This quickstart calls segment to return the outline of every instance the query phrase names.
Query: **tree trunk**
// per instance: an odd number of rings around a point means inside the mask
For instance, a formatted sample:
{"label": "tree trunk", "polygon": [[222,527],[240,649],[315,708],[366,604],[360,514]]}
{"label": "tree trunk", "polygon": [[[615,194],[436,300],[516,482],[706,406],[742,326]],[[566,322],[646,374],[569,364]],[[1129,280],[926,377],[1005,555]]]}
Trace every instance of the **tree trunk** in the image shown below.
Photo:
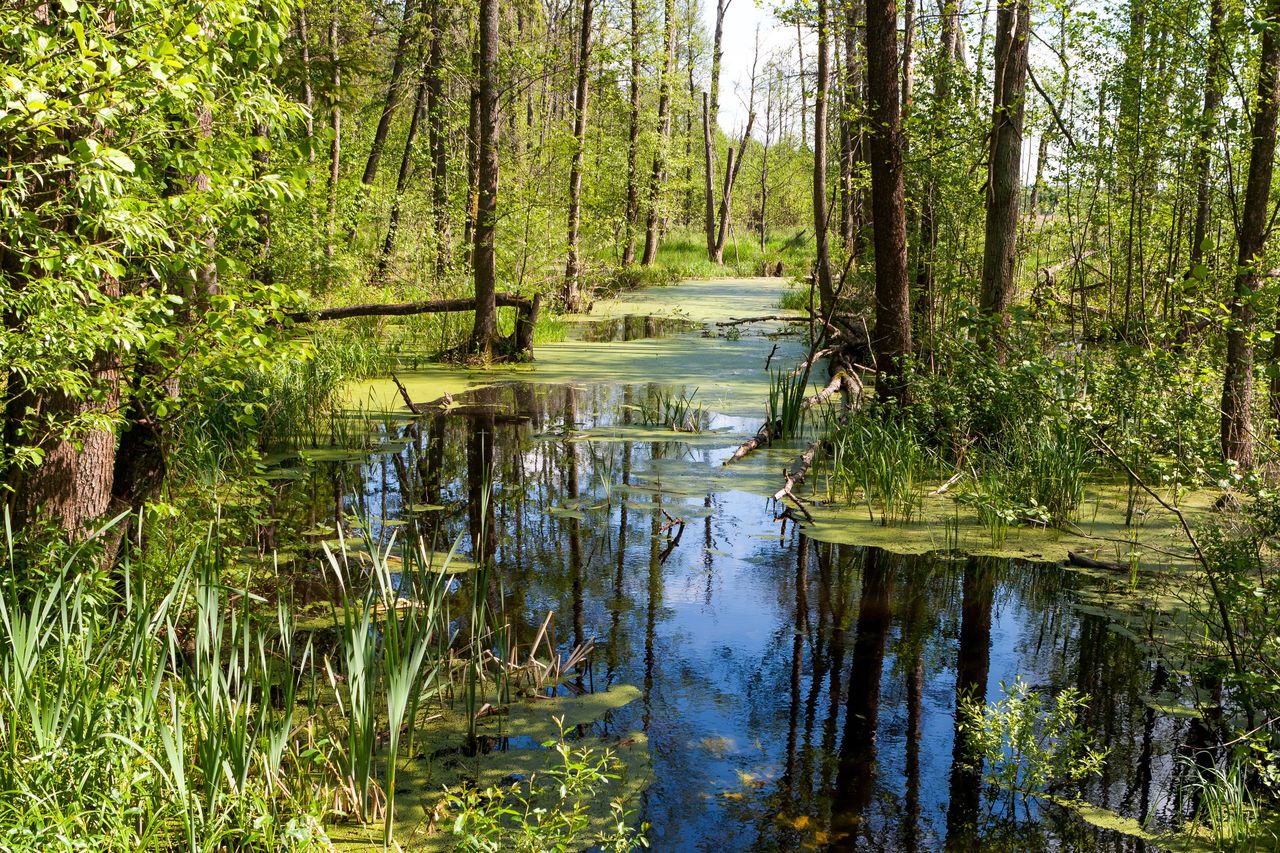
{"label": "tree trunk", "polygon": [[768,167],[769,154],[773,124],[773,110],[774,88],[773,82],[771,78],[767,84],[765,134],[763,141],[760,180],[760,199],[758,216],[759,234],[759,245],[762,256],[766,252],[767,236]]}
{"label": "tree trunk", "polygon": [[635,232],[639,218],[638,160],[641,102],[639,82],[641,68],[640,51],[640,29],[639,0],[630,0],[630,108],[628,138],[627,177],[622,266],[626,267],[632,265],[635,259]]}
{"label": "tree trunk", "polygon": [[722,59],[722,44],[724,17],[731,0],[716,0],[716,14],[713,38],[709,93],[703,93],[704,167],[705,233],[708,257],[712,263],[723,264],[723,251],[717,252],[716,222],[714,188],[715,156],[715,133],[718,122],[719,96],[719,82]]}
{"label": "tree trunk", "polygon": [[[331,128],[330,159],[326,223],[326,258],[332,261],[335,255],[334,241],[335,237],[338,197],[338,183],[340,175],[341,137],[342,114],[339,99],[341,84],[341,72],[338,35],[338,3],[334,1],[328,33],[328,46],[330,55],[331,71],[329,99]],[[328,274],[332,278],[332,269]]]}
{"label": "tree trunk", "polygon": [[443,36],[445,22],[440,0],[430,0],[429,8],[431,33],[431,42],[426,71],[427,121],[431,168],[430,175],[432,186],[432,211],[436,245],[435,275],[438,279],[447,272],[451,255],[447,179],[447,156],[445,136],[446,119],[444,93]]}
{"label": "tree trunk", "polygon": [[658,111],[659,137],[652,167],[648,204],[645,245],[641,263],[645,266],[650,266],[656,261],[659,239],[660,197],[666,174],[666,153],[671,131],[670,103],[671,99],[671,75],[674,63],[675,42],[674,44],[675,8],[674,0],[664,0],[664,58],[660,75]]}
{"label": "tree trunk", "polygon": [[467,196],[464,220],[463,242],[467,249],[467,266],[473,265],[477,211],[479,202],[478,169],[478,162],[480,154],[481,113],[479,79],[481,62],[480,49],[481,34],[477,31],[477,38],[472,57],[467,139],[466,144],[467,170]]}
{"label": "tree trunk", "polygon": [[868,146],[871,163],[872,205],[876,277],[876,323],[873,342],[877,373],[877,390],[882,399],[906,400],[902,358],[912,352],[906,251],[905,198],[898,85],[898,62],[896,38],[897,12],[895,0],[871,0],[866,5],[866,38],[868,125]]}
{"label": "tree trunk", "polygon": [[814,112],[814,161],[812,195],[816,244],[815,274],[822,312],[827,317],[834,309],[835,296],[830,265],[828,235],[829,218],[826,179],[827,175],[827,103],[829,91],[829,48],[830,38],[827,0],[817,0],[817,75]]}
{"label": "tree trunk", "polygon": [[704,155],[705,235],[708,258],[712,263],[722,263],[722,255],[718,257],[716,253],[716,225],[713,170],[714,166],[714,143],[709,94],[703,91],[702,100],[703,106],[702,121],[704,140]]}
{"label": "tree trunk", "polygon": [[1262,276],[1257,266],[1263,253],[1268,227],[1268,211],[1276,145],[1278,84],[1280,80],[1280,42],[1277,38],[1276,26],[1280,17],[1280,0],[1268,0],[1265,6],[1266,26],[1263,32],[1251,134],[1252,142],[1249,169],[1238,237],[1238,266],[1227,334],[1227,350],[1222,401],[1221,442],[1224,458],[1246,468],[1252,466],[1254,452],[1252,417],[1253,387],[1253,332],[1255,315],[1252,296],[1261,283]]}
{"label": "tree trunk", "polygon": [[498,337],[496,306],[496,267],[495,244],[499,174],[498,149],[498,89],[497,70],[499,35],[499,0],[480,0],[479,13],[478,120],[477,210],[474,231],[475,316],[470,349],[485,359],[491,358]]}
{"label": "tree trunk", "polygon": [[1013,298],[1020,185],[1021,150],[1028,55],[1030,13],[1028,0],[1001,0],[997,13],[992,127],[986,200],[985,240],[980,302],[980,311],[997,326],[986,332],[993,335],[997,348],[1002,346],[1003,330]]}
{"label": "tree trunk", "polygon": [[862,146],[861,107],[863,83],[863,59],[858,49],[857,34],[863,23],[862,0],[844,0],[844,21],[843,29],[845,48],[844,78],[841,86],[842,100],[842,136],[847,137],[841,151],[843,159],[842,174],[846,183],[842,187],[842,210],[841,235],[847,251],[856,262],[861,250],[862,200],[854,186],[859,164],[863,159]]}
{"label": "tree trunk", "polygon": [[575,96],[574,143],[569,182],[569,202],[567,235],[568,251],[564,287],[564,303],[567,310],[576,312],[581,309],[579,287],[580,266],[579,259],[579,237],[583,155],[584,153],[589,87],[591,36],[591,24],[593,12],[593,0],[583,0],[580,26],[576,88]]}
{"label": "tree trunk", "polygon": [[376,126],[373,140],[361,180],[363,186],[368,187],[374,182],[392,120],[398,107],[401,96],[401,81],[410,44],[413,39],[416,22],[417,0],[405,0],[399,35],[383,107]]}
{"label": "tree trunk", "polygon": [[393,253],[401,215],[401,201],[407,189],[408,180],[412,170],[413,152],[420,125],[426,111],[426,97],[428,85],[426,74],[420,74],[415,96],[414,106],[401,159],[388,227],[381,252],[372,280],[375,284],[383,282]]}
{"label": "tree trunk", "polygon": [[800,98],[799,102],[801,122],[801,149],[808,145],[808,126],[807,99],[808,93],[806,89],[804,63],[803,34],[800,17],[797,13],[796,22],[798,73],[798,79],[800,91]]}
{"label": "tree trunk", "polygon": [[745,152],[750,139],[755,120],[754,105],[754,81],[748,118],[738,150],[739,154],[736,158],[734,149],[730,148],[728,152],[724,182],[720,201],[717,232],[713,260],[718,263],[722,263],[731,217],[733,192],[744,157],[741,152]]}
{"label": "tree trunk", "polygon": [[[311,68],[308,27],[305,3],[299,3],[296,21],[297,22],[301,67],[303,105],[305,106],[304,123],[306,134],[306,146],[308,163],[313,163],[315,158],[314,143],[314,100],[311,76]],[[310,187],[311,174],[308,170],[307,180]]]}

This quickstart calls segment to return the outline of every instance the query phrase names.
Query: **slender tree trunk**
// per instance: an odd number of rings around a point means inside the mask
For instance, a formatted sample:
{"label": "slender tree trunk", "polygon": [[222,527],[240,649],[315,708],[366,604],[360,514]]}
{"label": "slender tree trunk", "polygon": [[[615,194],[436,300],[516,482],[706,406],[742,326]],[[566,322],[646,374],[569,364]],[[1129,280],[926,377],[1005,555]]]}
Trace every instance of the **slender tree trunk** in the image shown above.
{"label": "slender tree trunk", "polygon": [[326,258],[332,261],[335,254],[334,241],[335,237],[340,169],[342,113],[339,101],[341,85],[341,69],[339,53],[338,28],[338,3],[334,1],[328,34],[328,44],[331,67],[330,91],[329,95],[331,131],[330,160],[326,222]]}
{"label": "slender tree trunk", "polygon": [[[901,102],[902,119],[904,123],[910,115],[914,99],[914,60],[915,0],[905,0],[903,11],[902,77]],[[904,136],[904,146],[906,141]]]}
{"label": "slender tree trunk", "polygon": [[906,249],[905,198],[898,85],[897,12],[895,0],[870,0],[866,5],[867,102],[869,123],[868,138],[872,191],[873,234],[876,274],[876,321],[873,344],[877,373],[877,389],[881,398],[906,399],[902,359],[912,351]]}
{"label": "slender tree trunk", "polygon": [[1225,16],[1224,0],[1211,0],[1210,4],[1204,101],[1192,159],[1192,167],[1196,182],[1196,207],[1192,230],[1189,263],[1191,271],[1203,260],[1211,210],[1210,180],[1211,172],[1211,149],[1217,133],[1217,118],[1224,94],[1226,62],[1228,55],[1226,38],[1222,32]]}
{"label": "slender tree trunk", "polygon": [[580,267],[579,256],[579,237],[583,158],[584,152],[589,88],[591,37],[591,24],[593,12],[593,0],[583,0],[579,36],[574,125],[574,144],[569,183],[569,204],[567,234],[568,252],[564,288],[564,300],[567,311],[577,311],[581,309],[579,286]]}
{"label": "slender tree trunk", "polygon": [[474,264],[475,234],[479,200],[478,171],[480,151],[481,113],[479,80],[481,59],[480,52],[480,33],[477,31],[477,40],[472,56],[472,73],[470,83],[470,92],[466,151],[467,157],[467,196],[463,235],[463,244],[468,247],[467,254],[467,262],[469,266]]}
{"label": "slender tree trunk", "polygon": [[1254,449],[1252,411],[1254,374],[1252,337],[1255,319],[1253,295],[1263,281],[1258,267],[1265,247],[1276,141],[1280,67],[1280,43],[1275,29],[1280,23],[1280,0],[1268,0],[1264,7],[1267,24],[1263,31],[1251,134],[1252,142],[1248,175],[1238,237],[1238,266],[1227,331],[1227,348],[1222,402],[1221,441],[1224,458],[1247,468],[1253,465]]}
{"label": "slender tree trunk", "polygon": [[832,280],[829,252],[829,215],[826,180],[827,174],[827,111],[829,88],[829,65],[830,25],[827,0],[817,0],[817,74],[814,113],[814,159],[812,196],[816,245],[815,276],[822,312],[827,316],[834,309],[835,295]]}
{"label": "slender tree trunk", "polygon": [[842,123],[848,139],[842,151],[844,161],[843,170],[847,183],[842,189],[845,199],[842,205],[843,218],[841,230],[846,249],[854,260],[858,259],[861,250],[862,200],[854,182],[863,158],[862,145],[862,123],[861,118],[864,62],[858,43],[857,35],[863,24],[863,0],[843,0],[845,56],[844,79],[842,85]]}
{"label": "slender tree trunk", "polygon": [[710,106],[710,95],[706,92],[702,93],[702,122],[704,141],[704,157],[705,235],[708,260],[714,263],[722,263],[722,258],[716,257],[716,225],[713,170],[714,166],[714,148],[713,129]]}
{"label": "slender tree trunk", "polygon": [[722,264],[732,212],[732,197],[740,169],[745,158],[745,152],[750,141],[756,117],[755,109],[758,51],[758,40],[757,49],[751,71],[748,104],[748,117],[738,149],[738,154],[735,159],[733,148],[729,149],[726,165],[726,170],[720,202],[717,234],[714,248],[713,261]]}
{"label": "slender tree trunk", "polygon": [[[296,21],[298,33],[301,67],[303,104],[305,108],[304,123],[306,134],[306,146],[308,163],[313,163],[315,159],[314,140],[314,99],[312,83],[308,25],[306,11],[306,3],[299,3]],[[309,169],[307,175],[308,187],[312,179]]]}
{"label": "slender tree trunk", "polygon": [[384,281],[394,248],[400,220],[402,199],[408,188],[408,182],[412,169],[414,147],[422,120],[426,111],[428,81],[425,73],[420,73],[416,91],[413,110],[401,159],[389,222],[383,245],[373,277],[373,284]]}
{"label": "slender tree trunk", "polygon": [[640,55],[640,25],[639,0],[630,0],[630,107],[628,137],[627,178],[622,265],[626,267],[632,265],[635,259],[635,233],[639,220],[638,158],[641,110],[640,81],[641,62]]}
{"label": "slender tree trunk", "polygon": [[997,325],[994,334],[997,348],[1002,346],[1003,328],[1014,295],[1019,197],[1021,192],[1020,175],[1025,86],[1027,72],[1030,13],[1028,0],[1001,0],[997,13],[992,127],[986,200],[986,224],[980,311]]}
{"label": "slender tree trunk", "polygon": [[674,63],[675,42],[674,37],[675,0],[665,0],[664,12],[663,65],[660,74],[658,112],[659,137],[653,163],[649,191],[645,245],[641,263],[645,266],[651,266],[656,260],[659,241],[660,199],[662,187],[666,176],[666,151],[671,136],[671,76]]}
{"label": "slender tree trunk", "polygon": [[[935,288],[935,269],[937,245],[936,198],[938,191],[938,167],[929,163],[927,176],[920,203],[918,254],[916,262],[916,290],[913,314],[917,345],[922,355],[927,356],[933,347]],[[940,26],[940,52],[934,76],[934,99],[933,109],[940,120],[949,115],[952,106],[953,78],[959,59],[959,46],[962,41],[959,22],[959,0],[939,0]],[[931,122],[930,127],[936,126],[937,122]]]}
{"label": "slender tree trunk", "polygon": [[440,0],[430,0],[429,8],[431,33],[431,41],[426,70],[427,123],[431,170],[433,227],[436,244],[435,274],[438,279],[448,271],[451,255],[447,181],[446,110],[444,94],[443,41],[445,22]]}
{"label": "slender tree trunk", "polygon": [[805,74],[803,40],[803,32],[799,16],[796,16],[796,23],[798,72],[798,77],[800,92],[801,142],[801,148],[807,147],[809,138],[808,133],[807,91]]}
{"label": "slender tree trunk", "polygon": [[498,143],[498,88],[499,0],[480,0],[478,45],[479,49],[478,77],[479,127],[477,178],[477,212],[474,231],[475,317],[470,349],[487,359],[491,358],[497,341],[496,272],[495,243],[499,178]]}
{"label": "slender tree trunk", "polygon": [[768,167],[773,121],[774,86],[771,78],[767,84],[766,95],[766,109],[765,132],[763,141],[760,180],[759,226],[759,245],[762,256],[766,252],[767,236]]}
{"label": "slender tree trunk", "polygon": [[715,133],[718,122],[720,76],[723,52],[722,47],[724,18],[731,0],[716,0],[716,15],[713,33],[712,58],[710,76],[710,92],[703,95],[705,233],[708,257],[713,263],[723,263],[722,249],[717,256],[716,222],[714,188],[715,156]]}
{"label": "slender tree trunk", "polygon": [[374,182],[392,120],[401,100],[401,83],[407,56],[415,33],[418,0],[405,0],[399,35],[383,107],[376,126],[373,140],[361,180],[363,186],[368,187]]}

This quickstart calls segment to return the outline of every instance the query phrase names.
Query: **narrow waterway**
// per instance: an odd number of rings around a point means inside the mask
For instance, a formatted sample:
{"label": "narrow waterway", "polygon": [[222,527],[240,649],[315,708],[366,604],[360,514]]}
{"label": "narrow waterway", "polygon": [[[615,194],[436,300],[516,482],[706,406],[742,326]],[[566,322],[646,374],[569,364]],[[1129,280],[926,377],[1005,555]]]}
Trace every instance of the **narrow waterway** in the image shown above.
{"label": "narrow waterway", "polygon": [[[905,556],[875,547],[818,542],[778,516],[769,497],[798,445],[774,448],[733,467],[721,464],[761,421],[772,367],[790,367],[804,348],[775,321],[718,329],[714,320],[774,313],[780,286],[773,281],[695,283],[645,292],[600,308],[605,317],[572,324],[565,342],[539,348],[537,365],[498,376],[441,370],[400,377],[419,402],[450,390],[450,408],[424,417],[406,438],[403,417],[385,419],[385,451],[346,459],[313,459],[310,476],[281,486],[282,524],[304,529],[340,513],[348,526],[360,519],[374,537],[430,531],[443,543],[461,535],[467,552],[492,552],[506,611],[527,643],[549,611],[563,651],[594,639],[595,653],[580,682],[586,690],[631,683],[641,696],[596,725],[601,733],[645,732],[653,774],[640,807],[653,850],[1145,850],[1142,840],[1086,822],[1068,808],[985,791],[957,736],[957,694],[997,697],[1018,676],[1044,691],[1074,686],[1092,696],[1084,720],[1111,749],[1103,774],[1083,790],[1088,801],[1159,831],[1177,825],[1182,745],[1194,736],[1192,719],[1156,710],[1174,679],[1100,609],[1081,605],[1088,578],[1053,564],[952,552]],[[677,432],[643,423],[666,400],[693,395],[698,432]],[[395,409],[395,390],[374,382],[352,393]]]}

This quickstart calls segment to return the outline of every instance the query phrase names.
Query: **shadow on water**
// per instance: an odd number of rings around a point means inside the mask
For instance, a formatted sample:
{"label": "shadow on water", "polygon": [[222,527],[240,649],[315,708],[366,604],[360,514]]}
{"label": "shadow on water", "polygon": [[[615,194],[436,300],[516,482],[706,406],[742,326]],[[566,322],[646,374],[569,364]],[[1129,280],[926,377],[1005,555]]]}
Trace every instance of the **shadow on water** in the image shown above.
{"label": "shadow on water", "polygon": [[299,530],[323,520],[369,518],[372,536],[423,535],[445,544],[461,534],[475,556],[492,555],[497,570],[490,594],[512,620],[520,641],[528,644],[550,610],[562,651],[593,638],[598,646],[590,667],[568,688],[577,692],[625,682],[642,687],[642,700],[616,712],[608,725],[618,733],[641,728],[649,737],[654,777],[641,806],[656,850],[1041,850],[1143,850],[1142,841],[1088,825],[1060,807],[1029,802],[1014,808],[984,789],[955,725],[957,697],[995,697],[1018,674],[1038,688],[1078,687],[1093,696],[1086,721],[1112,749],[1104,774],[1083,791],[1090,801],[1158,828],[1177,823],[1175,757],[1191,722],[1157,713],[1142,701],[1172,677],[1103,618],[1072,607],[1072,592],[1082,580],[1058,567],[1008,559],[894,555],[879,549],[812,542],[791,526],[778,527],[770,501],[704,477],[739,441],[732,433],[719,442],[641,431],[636,405],[655,386],[598,384],[580,387],[508,383],[459,397],[456,412],[430,414],[396,435],[395,450],[359,460],[320,463],[312,476],[283,487],[284,524]]}

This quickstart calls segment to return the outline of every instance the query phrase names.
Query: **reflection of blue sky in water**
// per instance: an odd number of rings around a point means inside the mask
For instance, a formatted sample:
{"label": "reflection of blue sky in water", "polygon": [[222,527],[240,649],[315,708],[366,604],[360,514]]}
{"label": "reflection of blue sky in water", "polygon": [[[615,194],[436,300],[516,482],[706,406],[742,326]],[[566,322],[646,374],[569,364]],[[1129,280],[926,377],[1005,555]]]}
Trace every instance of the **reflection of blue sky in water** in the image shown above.
{"label": "reflection of blue sky in water", "polygon": [[[776,450],[727,469],[718,464],[755,425],[762,398],[748,380],[728,385],[729,404],[698,392],[710,408],[736,416],[712,420],[722,431],[690,436],[627,424],[652,386],[635,383],[638,372],[706,389],[721,368],[757,374],[773,342],[750,333],[739,340],[708,340],[691,331],[672,340],[566,345],[584,355],[615,348],[608,367],[584,360],[580,385],[566,383],[572,364],[541,356],[529,383],[511,383],[456,398],[469,414],[424,420],[421,448],[405,447],[397,465],[376,456],[361,468],[364,488],[344,500],[352,512],[361,501],[372,518],[407,519],[403,506],[423,502],[447,507],[418,517],[424,526],[439,516],[450,538],[467,531],[468,470],[476,471],[481,437],[496,480],[496,560],[503,574],[508,612],[522,614],[521,638],[528,644],[547,610],[556,611],[556,638],[566,651],[577,632],[598,642],[590,684],[632,683],[646,696],[616,714],[608,727],[618,734],[647,727],[655,777],[642,806],[654,850],[787,850],[808,847],[940,850],[950,829],[956,849],[1131,849],[1133,840],[1094,830],[1058,807],[1035,809],[1012,828],[985,821],[978,842],[961,831],[977,787],[952,766],[957,663],[993,697],[1019,673],[1037,687],[1077,686],[1097,697],[1088,718],[1114,750],[1105,779],[1088,787],[1089,800],[1127,815],[1169,822],[1173,747],[1186,735],[1186,721],[1148,715],[1141,697],[1152,688],[1153,670],[1127,639],[1070,607],[1070,591],[1079,579],[1057,568],[1007,560],[901,557],[856,547],[807,543],[803,568],[797,556],[802,541],[790,524],[782,533],[764,490],[792,454]],[[678,544],[672,546],[663,511],[686,521]],[[1149,783],[1139,768],[1148,723]],[[665,353],[655,362],[638,358],[641,343]],[[851,712],[875,723],[850,727]],[[879,681],[856,677],[880,669]],[[875,739],[852,735],[864,727]],[[888,609],[875,619],[877,600]]]}

